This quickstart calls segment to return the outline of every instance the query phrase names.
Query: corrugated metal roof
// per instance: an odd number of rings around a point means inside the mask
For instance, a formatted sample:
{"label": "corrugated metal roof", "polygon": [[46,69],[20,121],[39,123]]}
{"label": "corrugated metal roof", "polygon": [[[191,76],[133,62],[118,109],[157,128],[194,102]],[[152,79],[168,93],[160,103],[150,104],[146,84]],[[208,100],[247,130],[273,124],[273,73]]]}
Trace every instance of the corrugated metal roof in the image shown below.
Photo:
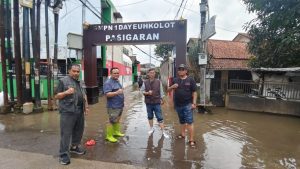
{"label": "corrugated metal roof", "polygon": [[300,72],[300,67],[293,67],[289,68],[253,68],[250,70],[255,71],[259,71],[264,72],[262,71],[267,72]]}

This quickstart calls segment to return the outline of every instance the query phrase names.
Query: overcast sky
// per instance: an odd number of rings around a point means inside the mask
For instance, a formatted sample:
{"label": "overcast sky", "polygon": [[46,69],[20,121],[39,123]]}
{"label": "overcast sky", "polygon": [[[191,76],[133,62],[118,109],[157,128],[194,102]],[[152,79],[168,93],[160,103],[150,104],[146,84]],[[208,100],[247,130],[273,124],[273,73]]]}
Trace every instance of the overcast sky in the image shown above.
{"label": "overcast sky", "polygon": [[[111,0],[115,5],[116,9],[120,12],[123,18],[123,22],[142,22],[149,21],[172,20],[181,18],[187,19],[187,38],[195,37],[194,38],[199,37],[200,31],[200,19],[199,4],[201,0],[184,0],[181,10],[178,10],[182,0]],[[208,0],[209,6],[209,13],[210,17],[216,15],[216,34],[211,39],[231,40],[236,36],[238,32],[244,32],[243,27],[245,23],[256,17],[254,14],[250,14],[246,11],[246,7],[241,0]],[[77,33],[81,34],[82,30],[81,26],[82,18],[82,3],[78,0],[69,0],[64,4],[63,9],[60,13],[60,32],[63,37],[65,37],[67,32]],[[100,19],[98,18],[87,9],[86,10],[86,20],[91,24],[100,24]],[[149,63],[149,57],[133,47],[134,53],[138,55],[138,60],[142,63]],[[140,48],[149,54],[151,48],[151,55],[154,55],[154,51],[155,45],[141,45]],[[98,9],[100,9],[100,0],[88,0]],[[63,45],[66,44],[66,38],[61,38],[58,42]],[[152,59],[151,62],[158,66],[160,62],[153,62],[156,60]],[[53,19],[50,19],[50,27],[53,26]],[[178,12],[177,18],[175,17],[177,13]]]}
{"label": "overcast sky", "polygon": [[[200,19],[199,4],[201,0],[184,0],[182,7],[178,14],[175,18],[182,0],[116,0],[112,0],[116,7],[118,11],[122,14],[123,18],[123,22],[141,22],[148,21],[171,20],[182,18],[187,19],[188,26],[187,27],[187,37],[189,38],[193,37],[195,38],[199,37],[200,31]],[[238,32],[244,32],[243,27],[245,23],[256,17],[254,14],[250,14],[246,11],[246,7],[241,0],[208,0],[209,6],[209,13],[210,17],[217,14],[216,23],[216,34],[210,39],[232,40],[236,36]],[[147,62],[150,60],[144,56],[138,58],[143,62]],[[147,52],[149,52],[150,46],[140,46]],[[136,51],[136,53],[142,55],[141,52]],[[154,45],[150,48],[154,49]],[[154,54],[153,50],[151,53]],[[185,5],[185,9],[183,8]]]}

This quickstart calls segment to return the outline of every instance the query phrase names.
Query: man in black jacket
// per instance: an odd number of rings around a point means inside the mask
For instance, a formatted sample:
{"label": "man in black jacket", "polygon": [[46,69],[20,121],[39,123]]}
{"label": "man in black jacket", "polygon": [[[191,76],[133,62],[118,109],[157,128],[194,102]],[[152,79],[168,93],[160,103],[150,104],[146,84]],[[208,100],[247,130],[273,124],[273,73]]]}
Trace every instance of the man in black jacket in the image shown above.
{"label": "man in black jacket", "polygon": [[[69,152],[81,155],[85,154],[85,151],[80,145],[84,129],[84,113],[87,114],[88,112],[88,107],[85,86],[84,82],[79,80],[80,66],[74,63],[69,69],[69,75],[65,77],[60,79],[57,87],[55,91],[55,98],[59,100],[60,124],[60,130],[61,138],[60,143],[59,158],[59,162],[64,165],[70,164],[70,157]],[[72,141],[71,147],[69,146]]]}

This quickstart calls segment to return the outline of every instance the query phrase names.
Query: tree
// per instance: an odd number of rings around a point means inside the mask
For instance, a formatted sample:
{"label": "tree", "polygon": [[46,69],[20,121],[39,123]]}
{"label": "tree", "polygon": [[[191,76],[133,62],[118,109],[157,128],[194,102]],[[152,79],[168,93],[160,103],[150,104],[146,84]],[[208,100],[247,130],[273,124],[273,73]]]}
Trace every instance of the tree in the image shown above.
{"label": "tree", "polygon": [[190,66],[189,70],[189,74],[193,77],[194,77],[194,78],[196,82],[200,82],[200,78],[199,73],[200,67],[198,63],[199,63],[199,56],[200,50],[198,40],[193,42],[190,45],[188,52],[188,58],[189,68]]}
{"label": "tree", "polygon": [[173,50],[174,46],[174,44],[158,44],[160,45],[156,45],[155,52],[155,54],[163,58],[164,60],[168,58],[169,56],[169,52],[171,52]]}
{"label": "tree", "polygon": [[300,66],[300,1],[298,0],[243,0],[246,5],[249,12],[253,12],[257,14],[257,18],[247,23],[245,27],[248,31],[249,35],[251,39],[248,45],[248,49],[254,56],[250,62],[250,67],[276,67],[280,68],[285,67],[291,67]]}

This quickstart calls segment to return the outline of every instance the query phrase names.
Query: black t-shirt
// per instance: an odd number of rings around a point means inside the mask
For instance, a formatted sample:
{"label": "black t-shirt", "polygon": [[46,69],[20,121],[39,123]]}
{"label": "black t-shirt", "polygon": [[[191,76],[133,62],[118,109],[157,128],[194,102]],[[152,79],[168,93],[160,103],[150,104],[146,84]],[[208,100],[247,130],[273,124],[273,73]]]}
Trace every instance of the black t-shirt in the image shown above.
{"label": "black t-shirt", "polygon": [[178,76],[178,78],[174,78],[173,82],[170,86],[176,83],[178,84],[178,88],[174,90],[174,100],[175,106],[184,106],[189,104],[192,103],[193,100],[192,93],[196,91],[196,84],[195,80],[191,77],[188,77],[184,79],[180,79]]}

